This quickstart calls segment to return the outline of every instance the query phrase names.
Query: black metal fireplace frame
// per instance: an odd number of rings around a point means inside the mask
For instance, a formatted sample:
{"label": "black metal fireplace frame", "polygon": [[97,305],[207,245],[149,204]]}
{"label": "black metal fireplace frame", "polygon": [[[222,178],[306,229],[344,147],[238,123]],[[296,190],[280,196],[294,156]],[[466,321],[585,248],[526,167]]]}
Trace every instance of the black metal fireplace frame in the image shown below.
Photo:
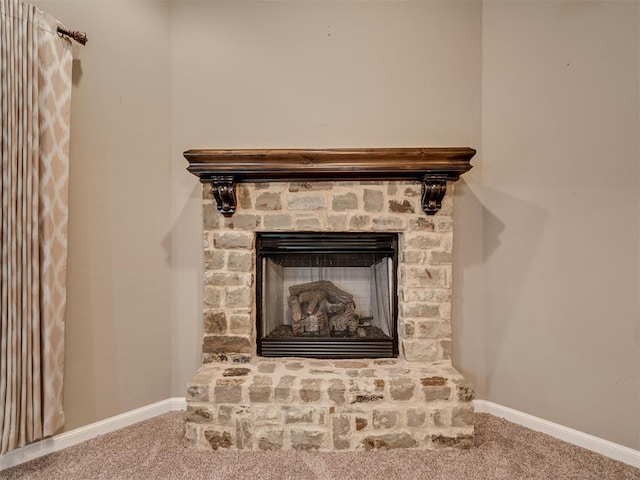
{"label": "black metal fireplace frame", "polygon": [[[265,357],[347,358],[395,358],[399,355],[397,326],[398,308],[397,292],[398,288],[398,234],[384,232],[260,232],[256,236],[256,331],[257,355]],[[394,295],[392,299],[392,337],[385,339],[372,338],[368,339],[348,337],[294,338],[265,338],[262,326],[262,257],[277,254],[296,255],[309,253],[331,254],[336,253],[372,253],[383,254],[392,259],[393,269],[392,279]]]}

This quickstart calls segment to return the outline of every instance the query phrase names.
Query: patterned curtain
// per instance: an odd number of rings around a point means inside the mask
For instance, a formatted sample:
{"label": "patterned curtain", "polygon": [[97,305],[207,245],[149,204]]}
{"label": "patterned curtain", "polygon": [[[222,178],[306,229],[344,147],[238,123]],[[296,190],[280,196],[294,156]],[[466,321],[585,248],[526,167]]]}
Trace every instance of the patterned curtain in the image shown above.
{"label": "patterned curtain", "polygon": [[1,145],[0,278],[0,454],[55,433],[65,423],[62,405],[64,321],[66,296],[67,206],[69,132],[72,58],[69,44],[56,33],[58,22],[33,6],[14,0],[0,0],[0,35]]}

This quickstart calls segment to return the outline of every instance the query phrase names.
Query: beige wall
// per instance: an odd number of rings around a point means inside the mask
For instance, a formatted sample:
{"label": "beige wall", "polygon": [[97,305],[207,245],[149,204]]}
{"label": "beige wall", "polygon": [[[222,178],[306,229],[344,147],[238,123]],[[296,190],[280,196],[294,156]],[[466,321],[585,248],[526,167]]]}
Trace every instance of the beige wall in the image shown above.
{"label": "beige wall", "polygon": [[640,448],[639,259],[638,78],[640,12],[636,3],[416,2],[170,2],[118,1],[66,2],[42,0],[36,3],[72,27],[88,30],[90,43],[77,51],[72,119],[69,299],[65,403],[69,429],[174,395],[180,396],[200,363],[202,267],[200,185],[184,169],[183,149],[205,147],[473,146],[479,150],[474,169],[457,185],[456,210],[454,329],[456,365],[476,384],[478,396],[635,448]]}
{"label": "beige wall", "polygon": [[38,6],[52,14],[71,28],[87,30],[89,41],[85,47],[74,47],[72,117],[71,122],[68,287],[64,403],[67,430],[170,397],[171,354],[170,333],[170,281],[169,246],[170,242],[169,75],[169,5],[154,2],[86,1],[69,2],[39,1]]}
{"label": "beige wall", "polygon": [[487,399],[636,449],[640,448],[640,384],[638,283],[639,192],[638,2],[621,3],[485,2],[483,10],[483,52],[482,183],[474,191],[484,209],[483,234],[484,251],[486,351],[484,355],[485,394]]}

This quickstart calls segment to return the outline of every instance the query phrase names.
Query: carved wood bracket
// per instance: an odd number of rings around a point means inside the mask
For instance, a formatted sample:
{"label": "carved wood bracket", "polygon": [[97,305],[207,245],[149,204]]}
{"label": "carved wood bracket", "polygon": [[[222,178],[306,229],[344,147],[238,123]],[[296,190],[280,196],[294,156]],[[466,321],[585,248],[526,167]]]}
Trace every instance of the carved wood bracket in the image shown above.
{"label": "carved wood bracket", "polygon": [[427,215],[434,215],[442,206],[442,201],[446,193],[446,187],[447,175],[428,174],[423,177],[422,194],[422,207]]}
{"label": "carved wood bracket", "polygon": [[216,201],[218,211],[226,217],[231,217],[235,212],[237,204],[235,189],[236,182],[233,176],[215,176],[210,178],[213,197]]}
{"label": "carved wood bracket", "polygon": [[434,215],[441,207],[441,203],[446,191],[446,181],[457,181],[461,175],[472,168],[470,161],[476,152],[470,148],[386,148],[307,150],[298,149],[246,150],[188,150],[183,154],[189,163],[188,170],[200,178],[201,182],[211,184],[213,195],[217,203],[218,211],[228,218],[236,212],[235,184],[242,182],[297,181],[335,181],[408,180],[421,181],[423,185],[422,205],[426,215]]}

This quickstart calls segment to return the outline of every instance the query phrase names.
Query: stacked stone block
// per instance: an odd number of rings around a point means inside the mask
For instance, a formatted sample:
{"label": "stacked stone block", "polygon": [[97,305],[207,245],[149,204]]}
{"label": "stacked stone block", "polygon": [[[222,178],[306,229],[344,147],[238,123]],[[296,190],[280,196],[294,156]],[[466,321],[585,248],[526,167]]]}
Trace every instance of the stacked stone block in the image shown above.
{"label": "stacked stone block", "polygon": [[[435,216],[426,216],[421,207],[421,184],[410,182],[321,182],[299,183],[278,182],[237,184],[238,210],[228,219],[218,213],[208,185],[204,186],[204,248],[205,270],[203,365],[188,390],[187,438],[199,448],[356,450],[369,448],[470,446],[473,433],[472,391],[451,364],[452,208],[453,183],[449,183],[442,208]],[[263,359],[256,357],[255,320],[255,233],[260,231],[399,232],[398,319],[400,359],[360,360],[349,362],[306,359]]]}
{"label": "stacked stone block", "polygon": [[469,447],[473,441],[473,413],[471,388],[447,361],[423,366],[408,363],[400,359],[358,360],[269,359],[239,367],[228,363],[216,362],[203,367],[188,389],[186,436],[198,449],[230,448],[268,450],[365,450],[383,448],[416,448]]}

